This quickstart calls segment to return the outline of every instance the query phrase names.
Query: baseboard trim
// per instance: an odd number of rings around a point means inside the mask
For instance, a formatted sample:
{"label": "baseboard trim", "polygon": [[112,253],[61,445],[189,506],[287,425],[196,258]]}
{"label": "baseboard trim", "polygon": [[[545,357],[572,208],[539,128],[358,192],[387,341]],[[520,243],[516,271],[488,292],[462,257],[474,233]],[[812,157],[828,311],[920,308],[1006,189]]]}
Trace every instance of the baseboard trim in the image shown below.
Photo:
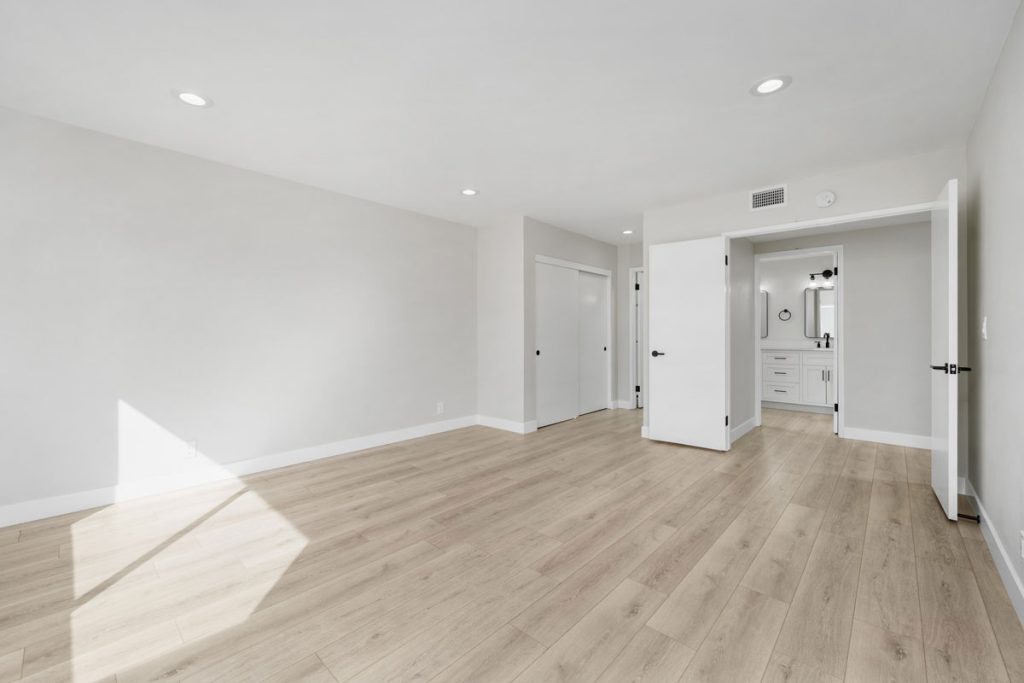
{"label": "baseboard trim", "polygon": [[927,436],[890,432],[858,428],[846,426],[843,434],[844,438],[921,449],[931,449],[931,437]]}
{"label": "baseboard trim", "polygon": [[179,473],[148,479],[121,483],[117,485],[0,506],[0,528],[4,527],[103,506],[146,496],[159,494],[255,473],[331,457],[350,456],[367,449],[450,431],[480,424],[477,416],[467,416],[343,440],[225,464],[211,463],[194,471]]}
{"label": "baseboard trim", "polygon": [[527,434],[537,431],[536,421],[518,422],[501,418],[497,418],[484,415],[476,415],[476,424],[478,425],[510,432],[518,434]]}
{"label": "baseboard trim", "polygon": [[741,438],[756,427],[756,419],[752,417],[747,420],[730,429],[730,444]]}
{"label": "baseboard trim", "polygon": [[1002,581],[1020,622],[1024,625],[1024,582],[1014,566],[1009,554],[998,533],[992,524],[983,504],[969,479],[966,483],[967,493],[972,496],[981,519],[980,527]]}
{"label": "baseboard trim", "polygon": [[648,430],[646,425],[645,425],[641,427],[641,437],[644,438],[649,438],[648,435]]}

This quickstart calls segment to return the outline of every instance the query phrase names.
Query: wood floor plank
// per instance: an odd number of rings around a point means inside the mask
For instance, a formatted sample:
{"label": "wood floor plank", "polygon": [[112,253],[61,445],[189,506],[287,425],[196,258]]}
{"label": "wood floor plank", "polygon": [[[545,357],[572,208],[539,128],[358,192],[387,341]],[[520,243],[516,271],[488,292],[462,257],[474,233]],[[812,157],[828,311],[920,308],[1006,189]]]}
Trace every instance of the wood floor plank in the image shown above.
{"label": "wood floor plank", "polygon": [[507,683],[512,680],[543,653],[546,647],[513,626],[504,626],[436,676],[430,679],[431,683],[479,683],[485,681],[489,683]]}
{"label": "wood floor plank", "polygon": [[775,648],[777,652],[793,657],[838,678],[844,677],[852,626],[861,558],[862,541],[853,537],[834,534],[821,530],[818,535]]}
{"label": "wood floor plank", "polygon": [[687,682],[730,683],[736,681],[759,681],[767,666],[777,637],[786,615],[788,607],[785,603],[741,586],[735,591],[712,630],[685,671],[680,683]]}
{"label": "wood floor plank", "polygon": [[927,683],[923,646],[918,639],[889,632],[855,619],[853,629],[845,682],[850,683],[874,683],[878,681],[890,681],[896,683]]}
{"label": "wood floor plank", "polygon": [[676,641],[648,627],[643,627],[604,672],[597,683],[677,683],[681,674],[694,656],[694,651],[680,644]]}
{"label": "wood floor plank", "polygon": [[786,603],[791,602],[817,535],[824,514],[823,510],[797,505],[789,504],[762,548],[747,571],[742,581],[742,585]]}
{"label": "wood floor plank", "polygon": [[964,540],[965,545],[986,610],[993,627],[1010,680],[1016,683],[1024,683],[1024,630],[1010,601],[993,560],[984,541]]}
{"label": "wood floor plank", "polygon": [[0,542],[0,681],[110,681],[309,680],[320,683],[349,680],[526,681],[674,681],[681,677],[750,679],[770,681],[830,681],[915,672],[921,657],[901,659],[895,643],[918,642],[930,679],[1023,680],[1024,636],[978,528],[947,522],[930,490],[929,452],[843,440],[831,434],[831,416],[766,410],[763,423],[724,454],[641,439],[641,411],[596,412],[525,436],[475,427],[1,529]]}
{"label": "wood floor plank", "polygon": [[664,599],[664,595],[630,579],[626,579],[518,677],[517,681],[533,683],[582,683],[596,680],[635,636]]}

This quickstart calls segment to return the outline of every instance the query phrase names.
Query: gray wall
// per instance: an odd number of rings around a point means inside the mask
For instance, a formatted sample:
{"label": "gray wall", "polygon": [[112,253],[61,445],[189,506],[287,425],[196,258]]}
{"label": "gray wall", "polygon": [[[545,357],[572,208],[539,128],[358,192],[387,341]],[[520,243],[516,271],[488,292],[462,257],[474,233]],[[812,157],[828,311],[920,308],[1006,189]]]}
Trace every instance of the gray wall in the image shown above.
{"label": "gray wall", "polygon": [[844,264],[839,276],[842,280],[845,325],[840,343],[845,345],[845,425],[849,427],[921,436],[930,435],[930,269],[930,226],[926,224],[844,232],[754,244],[757,254],[801,248],[837,245],[844,246]]}
{"label": "gray wall", "polygon": [[630,307],[632,283],[629,274],[630,268],[643,267],[643,248],[641,242],[617,246],[616,293],[616,345],[618,401],[632,407],[633,391],[630,381],[630,347],[632,343],[629,332],[632,313]]}
{"label": "gray wall", "polygon": [[[815,348],[814,340],[805,337],[804,291],[808,286],[810,273],[833,267],[832,255],[820,255],[803,258],[761,262],[759,270],[760,281],[755,289],[763,289],[769,293],[768,329],[769,337],[760,341],[761,347],[800,348],[811,349]],[[784,309],[788,309],[793,314],[789,321],[782,321],[777,314]],[[761,251],[767,246],[761,244]]]}
{"label": "gray wall", "polygon": [[[524,412],[526,421],[534,421],[536,417],[535,336],[535,256],[542,255],[601,268],[611,272],[613,297],[618,290],[616,283],[617,252],[615,246],[599,241],[526,217],[523,222],[524,228],[524,249],[523,253],[524,275],[525,332],[524,363],[525,367],[524,380],[525,389]],[[611,310],[611,329],[616,330],[616,308],[613,300]],[[613,364],[611,395],[617,396],[616,373]],[[613,361],[615,348],[610,349]]]}
{"label": "gray wall", "polygon": [[730,424],[735,429],[755,416],[755,395],[750,385],[755,372],[753,351],[755,335],[760,331],[755,327],[754,316],[755,298],[749,294],[756,290],[754,279],[754,251],[752,243],[747,240],[730,240],[729,252],[730,302]]}
{"label": "gray wall", "polygon": [[[476,231],[470,228],[0,109],[0,378],[0,432],[4,436],[0,504],[112,486],[119,480],[119,406],[123,404],[180,439],[193,440],[207,458],[225,463],[476,413]],[[156,460],[146,475],[169,476],[186,464]],[[445,414],[435,414],[438,401],[445,402]]]}
{"label": "gray wall", "polygon": [[[1019,613],[1024,619],[1024,597],[1019,581],[1024,572],[1024,562],[1020,555],[1020,531],[1024,529],[1024,424],[1018,395],[1024,375],[1024,355],[1021,351],[1024,329],[1019,265],[1024,249],[1021,200],[1024,177],[1024,12],[1018,12],[968,146],[968,169],[970,320],[969,330],[970,362],[975,371],[961,382],[970,387],[971,452],[970,479],[988,516],[981,528],[997,535],[1010,556],[1002,567],[1005,580],[1010,578],[1009,568],[1016,572],[1016,586],[1007,581]],[[981,321],[988,317],[988,340],[981,337]],[[1003,562],[994,548],[997,564]]]}

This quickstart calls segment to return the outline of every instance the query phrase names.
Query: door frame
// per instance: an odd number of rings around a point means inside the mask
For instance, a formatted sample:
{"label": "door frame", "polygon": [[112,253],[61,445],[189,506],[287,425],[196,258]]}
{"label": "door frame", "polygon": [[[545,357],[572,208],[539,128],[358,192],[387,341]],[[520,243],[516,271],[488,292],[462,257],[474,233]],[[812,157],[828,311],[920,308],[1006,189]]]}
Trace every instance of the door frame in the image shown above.
{"label": "door frame", "polygon": [[[608,322],[605,337],[609,351],[606,360],[606,384],[607,388],[605,403],[607,409],[615,409],[614,394],[615,379],[614,372],[615,364],[613,360],[616,353],[616,347],[614,343],[614,290],[612,286],[613,272],[607,269],[539,254],[534,257],[534,263],[541,263],[599,275],[605,277],[607,314],[606,318]],[[536,365],[534,365],[534,391],[537,391],[538,384],[536,380]],[[534,310],[534,330],[536,330],[536,310]]]}
{"label": "door frame", "polygon": [[628,312],[629,322],[629,385],[631,398],[629,408],[634,410],[641,407],[637,404],[642,400],[635,388],[640,383],[642,393],[645,384],[638,375],[642,373],[643,365],[642,361],[645,349],[640,349],[638,354],[637,340],[642,324],[643,319],[646,314],[646,310],[641,312],[640,320],[637,319],[636,312],[638,302],[644,300],[643,291],[636,288],[638,274],[646,274],[646,267],[629,267],[629,308]]}
{"label": "door frame", "polygon": [[755,405],[754,417],[756,426],[761,426],[763,417],[762,397],[763,391],[763,366],[761,352],[760,323],[761,319],[761,298],[758,294],[760,283],[761,266],[762,262],[793,260],[815,256],[831,255],[837,270],[837,277],[834,287],[836,294],[836,304],[838,309],[836,319],[836,402],[840,408],[836,412],[836,434],[841,438],[845,438],[845,351],[846,341],[843,333],[845,329],[845,311],[843,277],[847,272],[844,264],[843,245],[827,246],[754,254],[754,314],[753,327],[754,331]]}

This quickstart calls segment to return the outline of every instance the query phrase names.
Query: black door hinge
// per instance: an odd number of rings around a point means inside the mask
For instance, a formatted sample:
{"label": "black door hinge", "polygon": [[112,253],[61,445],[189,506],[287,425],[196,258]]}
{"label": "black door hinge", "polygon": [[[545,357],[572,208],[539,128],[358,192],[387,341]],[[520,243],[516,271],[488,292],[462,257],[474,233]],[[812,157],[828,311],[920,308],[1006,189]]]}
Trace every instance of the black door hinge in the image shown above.
{"label": "black door hinge", "polygon": [[839,411],[839,405],[840,404],[836,403],[834,405],[834,412],[838,413]]}
{"label": "black door hinge", "polygon": [[839,274],[838,270],[838,266],[836,266],[831,270],[833,270],[833,274],[837,276]]}
{"label": "black door hinge", "polygon": [[729,264],[728,259],[728,255],[725,255],[725,265],[728,266]]}
{"label": "black door hinge", "polygon": [[639,283],[635,283],[635,290],[638,291],[640,290],[640,285]]}
{"label": "black door hinge", "polygon": [[641,389],[640,385],[636,385],[635,388],[635,392],[638,393],[642,390]]}
{"label": "black door hinge", "polygon": [[729,424],[729,416],[726,416],[725,419],[725,425],[728,426]]}

